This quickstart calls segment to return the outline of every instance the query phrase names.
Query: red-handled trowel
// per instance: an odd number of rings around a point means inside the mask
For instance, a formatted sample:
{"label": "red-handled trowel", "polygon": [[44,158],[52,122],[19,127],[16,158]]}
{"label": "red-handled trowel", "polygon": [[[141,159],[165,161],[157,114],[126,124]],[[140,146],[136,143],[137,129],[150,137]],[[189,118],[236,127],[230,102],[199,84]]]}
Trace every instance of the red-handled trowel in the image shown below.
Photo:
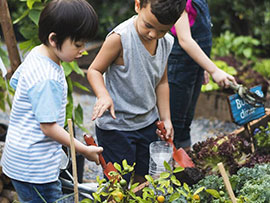
{"label": "red-handled trowel", "polygon": [[[101,153],[100,155],[99,153],[99,160],[101,165],[103,169],[103,171],[106,176],[109,180],[113,179],[115,178],[111,176],[108,174],[112,171],[117,172],[117,170],[111,162],[108,162],[107,165],[104,158]],[[94,138],[92,136],[84,134],[84,139],[87,145],[92,145],[97,146],[97,144],[95,142]]]}
{"label": "red-handled trowel", "polygon": [[[195,166],[191,159],[185,151],[185,150],[181,148],[177,149],[174,144],[172,139],[170,138],[166,140],[168,143],[172,144],[173,148],[173,158],[180,166],[184,168],[189,167],[193,167]],[[157,121],[156,124],[158,128],[165,137],[166,134],[166,130],[163,121]]]}

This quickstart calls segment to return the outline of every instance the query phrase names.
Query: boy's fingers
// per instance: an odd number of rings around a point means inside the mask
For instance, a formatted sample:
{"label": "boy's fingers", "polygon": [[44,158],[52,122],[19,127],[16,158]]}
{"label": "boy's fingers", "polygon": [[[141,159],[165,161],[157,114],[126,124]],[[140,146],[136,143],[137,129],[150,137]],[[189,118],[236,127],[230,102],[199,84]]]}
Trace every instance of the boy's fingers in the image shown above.
{"label": "boy's fingers", "polygon": [[116,119],[114,108],[112,105],[110,108],[110,112],[113,119]]}
{"label": "boy's fingers", "polygon": [[165,140],[165,137],[164,136],[158,128],[156,131],[156,134],[163,140]]}

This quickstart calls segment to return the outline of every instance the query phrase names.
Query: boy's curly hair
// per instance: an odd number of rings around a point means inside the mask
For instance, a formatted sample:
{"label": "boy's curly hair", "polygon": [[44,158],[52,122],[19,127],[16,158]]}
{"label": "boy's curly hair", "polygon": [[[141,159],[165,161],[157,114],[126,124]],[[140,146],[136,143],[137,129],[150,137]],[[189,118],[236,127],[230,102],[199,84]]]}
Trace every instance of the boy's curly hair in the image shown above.
{"label": "boy's curly hair", "polygon": [[179,18],[184,10],[186,5],[186,0],[140,0],[140,6],[141,8],[146,7],[147,4],[150,3],[151,11],[155,16],[160,23],[166,25],[174,24]]}

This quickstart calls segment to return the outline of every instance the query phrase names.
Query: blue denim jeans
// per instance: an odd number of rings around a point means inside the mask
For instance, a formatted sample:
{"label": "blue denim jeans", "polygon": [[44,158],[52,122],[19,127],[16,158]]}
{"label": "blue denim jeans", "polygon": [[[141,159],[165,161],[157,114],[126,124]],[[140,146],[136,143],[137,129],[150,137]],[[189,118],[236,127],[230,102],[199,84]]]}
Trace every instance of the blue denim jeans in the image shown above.
{"label": "blue denim jeans", "polygon": [[168,64],[168,75],[170,91],[170,101],[171,117],[174,129],[174,142],[177,148],[183,147],[187,147],[191,146],[190,128],[194,115],[196,103],[197,102],[203,80],[203,76],[204,70],[194,63],[185,64],[186,60],[190,60],[183,57],[170,57]]}
{"label": "blue denim jeans", "polygon": [[[157,128],[155,122],[154,123],[144,128],[138,130],[132,131],[105,130],[101,129],[96,126],[96,133],[99,145],[103,147],[104,151],[102,153],[107,163],[109,161],[113,163],[117,162],[122,165],[122,160],[126,159],[129,165],[136,163],[135,168],[135,174],[143,177],[148,174],[149,166],[149,158],[150,160],[149,147],[150,143],[159,139],[156,133]],[[131,174],[124,175],[124,178],[129,182]]]}
{"label": "blue denim jeans", "polygon": [[53,203],[55,202],[60,203],[63,201],[56,201],[62,197],[62,194],[61,183],[59,180],[55,182],[44,184],[38,184],[23,182],[12,179],[11,180],[11,181],[18,195],[18,196],[20,203],[40,203],[44,202],[43,199],[48,203]]}
{"label": "blue denim jeans", "polygon": [[[179,44],[177,37],[175,36],[174,44],[168,60],[168,78],[170,89],[170,103],[171,117],[175,133],[174,142],[177,148],[182,147],[187,147],[191,146],[190,128],[194,115],[196,105],[200,92],[204,74],[204,70],[185,52]],[[193,38],[205,53],[208,57],[210,54],[212,43],[211,20],[207,3],[205,0],[192,0],[192,6],[196,9],[197,13],[194,25],[191,28],[191,33]]]}

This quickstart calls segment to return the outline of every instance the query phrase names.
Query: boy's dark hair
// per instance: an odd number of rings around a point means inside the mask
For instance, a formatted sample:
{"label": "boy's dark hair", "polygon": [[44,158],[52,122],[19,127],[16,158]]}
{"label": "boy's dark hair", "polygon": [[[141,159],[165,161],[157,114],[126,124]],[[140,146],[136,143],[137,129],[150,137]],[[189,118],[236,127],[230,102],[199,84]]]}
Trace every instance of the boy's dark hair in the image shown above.
{"label": "boy's dark hair", "polygon": [[97,15],[95,11],[89,3],[85,0],[53,0],[47,4],[41,13],[39,21],[39,39],[43,44],[48,45],[48,38],[49,34],[53,32],[57,34],[55,40],[57,45],[57,49],[61,50],[61,47],[65,39],[70,37],[72,41],[88,41],[92,39],[96,35],[98,28],[98,19]]}
{"label": "boy's dark hair", "polygon": [[180,17],[185,8],[186,4],[186,0],[140,0],[140,8],[146,7],[146,6],[149,2],[151,7],[151,12],[154,14],[157,19],[161,24],[168,25],[175,24],[175,23]]}

